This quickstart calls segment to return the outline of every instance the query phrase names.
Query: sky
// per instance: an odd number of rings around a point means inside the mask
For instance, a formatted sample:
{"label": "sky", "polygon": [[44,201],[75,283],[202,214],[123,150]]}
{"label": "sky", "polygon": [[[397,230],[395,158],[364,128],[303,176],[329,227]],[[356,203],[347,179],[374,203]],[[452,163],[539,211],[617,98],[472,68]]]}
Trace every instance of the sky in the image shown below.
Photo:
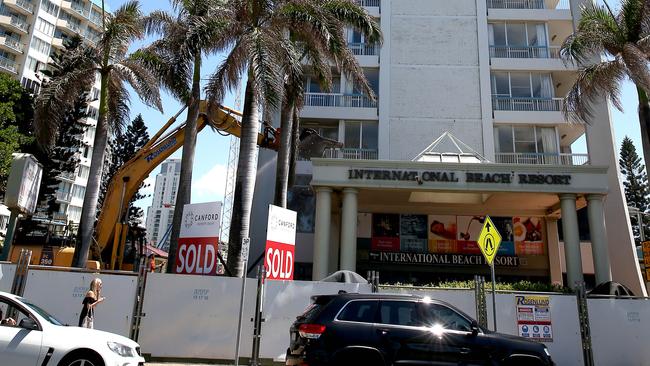
{"label": "sky", "polygon": [[[231,138],[222,136],[206,127],[198,136],[195,155],[192,188],[192,203],[223,200],[226,180],[227,162],[230,143]],[[623,113],[611,107],[612,118],[615,130],[615,137],[618,151],[624,137],[629,136],[633,141],[641,158],[642,156],[641,140],[637,112],[638,101],[635,88],[631,82],[627,81],[622,88],[622,97]],[[132,91],[131,98],[131,120],[138,114],[142,114],[151,136],[173,115],[181,108],[181,104],[168,94],[162,92],[164,112],[162,113],[143,104]],[[142,11],[146,13],[160,9],[172,12],[170,4],[165,0],[141,0]],[[221,62],[220,54],[206,58],[202,67],[202,79],[205,81]],[[145,186],[140,193],[151,195],[153,191],[153,182],[160,169],[156,168],[145,181]],[[106,5],[113,10],[118,8],[127,0],[107,0]],[[150,196],[135,202],[137,206],[142,207],[146,214],[146,209],[151,203]],[[229,93],[224,101],[224,105],[236,108],[235,103],[234,93]],[[576,143],[576,152],[586,152],[583,137],[581,142]],[[149,40],[145,40],[132,45],[132,51],[147,44]],[[619,5],[619,0],[613,0],[608,2],[614,9]],[[170,157],[175,158],[181,158],[182,148]],[[177,121],[184,121],[185,113]]]}

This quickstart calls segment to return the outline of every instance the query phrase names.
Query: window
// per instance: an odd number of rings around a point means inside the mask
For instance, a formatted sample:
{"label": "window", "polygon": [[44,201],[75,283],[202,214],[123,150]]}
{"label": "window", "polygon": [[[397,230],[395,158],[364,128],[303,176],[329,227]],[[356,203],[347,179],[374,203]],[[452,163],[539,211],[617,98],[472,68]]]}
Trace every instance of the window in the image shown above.
{"label": "window", "polygon": [[439,323],[444,329],[459,331],[471,332],[471,322],[466,318],[450,308],[446,306],[438,304],[423,304],[424,308],[423,311],[425,324],[432,326]]}
{"label": "window", "polygon": [[86,158],[90,158],[92,154],[93,150],[93,147],[88,145],[85,145],[83,149],[83,157]]}
{"label": "window", "polygon": [[358,149],[377,150],[378,146],[378,126],[377,122],[365,121],[361,122],[349,121],[345,121],[345,136],[344,147],[349,148]]}
{"label": "window", "polygon": [[495,72],[491,74],[492,83],[492,92],[493,96],[504,98],[531,98],[548,99],[553,98],[554,93],[551,75],[547,74],[519,72]]}
{"label": "window", "polygon": [[331,87],[329,91],[322,89],[317,78],[310,76],[307,77],[305,91],[308,93],[328,93],[326,92],[335,93],[341,93],[341,87],[340,76],[332,75],[332,80]]}
{"label": "window", "polygon": [[497,153],[532,153],[557,155],[559,152],[558,140],[556,131],[554,127],[517,126],[496,126],[494,135],[495,139],[495,149]]}
{"label": "window", "polygon": [[375,315],[377,306],[377,301],[352,301],[347,304],[339,314],[337,318],[338,320],[358,322],[366,323],[370,323],[374,322]]}
{"label": "window", "polygon": [[80,221],[81,211],[82,211],[81,207],[71,206],[70,205],[68,212],[68,220],[75,222],[79,222]]}
{"label": "window", "polygon": [[98,118],[99,112],[97,108],[92,106],[89,106],[87,112],[88,117],[93,119],[98,120]]}
{"label": "window", "polygon": [[48,14],[55,16],[55,17],[58,16],[59,10],[59,6],[55,4],[48,0],[42,0],[41,8],[45,10]]}
{"label": "window", "polygon": [[98,88],[94,87],[92,89],[91,96],[91,100],[97,100],[99,99],[99,95],[100,91]]}
{"label": "window", "polygon": [[75,185],[73,186],[72,195],[74,198],[83,199],[85,194],[85,187],[77,185]]}
{"label": "window", "polygon": [[542,23],[504,22],[502,23],[492,23],[488,25],[488,33],[491,57],[535,58],[549,57],[547,46],[546,24]]}
{"label": "window", "polygon": [[87,142],[93,141],[95,136],[96,126],[88,126],[84,134],[84,140]]}
{"label": "window", "polygon": [[55,28],[54,24],[51,23],[47,21],[40,17],[38,17],[36,23],[36,29],[47,35],[51,36],[54,34]]}
{"label": "window", "polygon": [[0,299],[0,326],[7,327],[17,327],[23,319],[29,318],[29,316],[12,303],[3,299]]}
{"label": "window", "polygon": [[50,44],[47,42],[35,36],[34,36],[31,43],[30,48],[35,50],[43,54],[48,55],[49,55],[50,51]]}
{"label": "window", "polygon": [[77,176],[83,179],[88,179],[89,173],[89,167],[83,166],[79,166],[78,172]]}
{"label": "window", "polygon": [[419,326],[417,311],[417,303],[413,301],[382,301],[380,304],[380,323],[387,324],[407,326]]}

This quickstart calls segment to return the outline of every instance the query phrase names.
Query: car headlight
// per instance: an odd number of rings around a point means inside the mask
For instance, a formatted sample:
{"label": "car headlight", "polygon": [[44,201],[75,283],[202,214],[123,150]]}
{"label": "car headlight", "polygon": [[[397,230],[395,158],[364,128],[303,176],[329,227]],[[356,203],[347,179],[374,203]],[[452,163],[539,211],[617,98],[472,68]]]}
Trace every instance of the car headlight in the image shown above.
{"label": "car headlight", "polygon": [[114,342],[107,342],[108,348],[115,353],[122,357],[134,357],[135,355],[135,351],[130,347],[120,343]]}

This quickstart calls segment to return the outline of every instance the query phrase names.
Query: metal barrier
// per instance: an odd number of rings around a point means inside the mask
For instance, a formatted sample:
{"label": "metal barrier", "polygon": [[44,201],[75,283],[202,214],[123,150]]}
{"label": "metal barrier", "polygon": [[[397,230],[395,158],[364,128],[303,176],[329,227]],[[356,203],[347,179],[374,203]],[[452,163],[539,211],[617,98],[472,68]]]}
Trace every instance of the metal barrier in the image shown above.
{"label": "metal barrier", "polygon": [[589,165],[589,154],[549,153],[495,153],[495,162],[503,164],[521,164],[544,165],[567,165],[571,166],[584,165]]}
{"label": "metal barrier", "polygon": [[493,110],[504,111],[562,111],[563,102],[563,98],[547,98],[517,97],[504,97],[492,96],[492,102]]}
{"label": "metal barrier", "polygon": [[543,58],[560,59],[560,47],[554,46],[518,46],[498,45],[490,46],[490,57],[495,58]]}
{"label": "metal barrier", "polygon": [[378,160],[378,151],[375,149],[366,149],[344,148],[331,148],[329,149],[325,149],[323,154],[323,158],[338,159],[363,160]]}
{"label": "metal barrier", "polygon": [[363,108],[377,108],[377,103],[364,95],[356,95],[332,93],[305,93],[305,106],[320,107],[340,107]]}

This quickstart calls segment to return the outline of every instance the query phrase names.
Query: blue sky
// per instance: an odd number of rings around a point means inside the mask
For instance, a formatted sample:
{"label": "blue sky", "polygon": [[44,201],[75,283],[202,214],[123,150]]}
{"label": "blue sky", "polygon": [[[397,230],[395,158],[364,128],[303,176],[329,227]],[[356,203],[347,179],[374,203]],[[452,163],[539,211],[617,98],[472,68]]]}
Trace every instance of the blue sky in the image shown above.
{"label": "blue sky", "polygon": [[[222,200],[225,187],[226,171],[226,164],[228,156],[230,137],[223,137],[207,128],[198,135],[194,167],[192,195],[192,202],[201,202]],[[638,152],[642,156],[641,141],[637,113],[637,98],[635,89],[632,83],[626,82],[622,89],[623,113],[612,108],[612,117],[614,122],[617,147],[617,152],[624,137],[629,136],[633,140]],[[163,92],[163,105],[165,109],[164,114],[142,104],[133,92],[131,102],[131,114],[132,118],[141,113],[152,136],[167,120],[181,108],[181,104]],[[156,9],[171,11],[171,7],[167,0],[141,0],[142,9],[146,14]],[[202,78],[206,79],[219,64],[221,59],[219,55],[209,57],[205,60],[202,69]],[[160,169],[156,169],[145,182],[151,185],[142,192],[150,195],[153,190],[153,182]],[[107,0],[106,3],[110,9],[117,9],[126,0]],[[228,106],[234,107],[234,96],[231,92],[225,99],[224,104]],[[138,206],[145,208],[151,204],[151,198],[146,198],[137,202]],[[181,158],[181,149],[171,156]],[[608,2],[615,8],[618,4],[618,0]],[[146,41],[134,45],[134,49],[148,42]]]}

